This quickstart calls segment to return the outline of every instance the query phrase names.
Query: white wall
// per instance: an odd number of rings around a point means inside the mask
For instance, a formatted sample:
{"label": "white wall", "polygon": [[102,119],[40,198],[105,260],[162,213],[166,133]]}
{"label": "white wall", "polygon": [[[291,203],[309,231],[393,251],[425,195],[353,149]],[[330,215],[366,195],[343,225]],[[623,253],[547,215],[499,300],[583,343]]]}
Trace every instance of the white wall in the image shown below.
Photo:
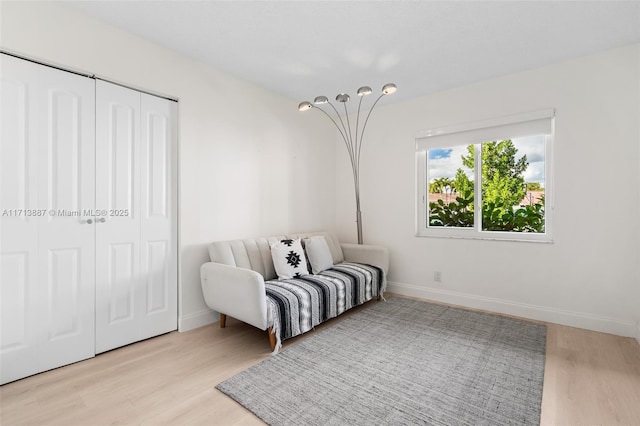
{"label": "white wall", "polygon": [[89,72],[105,78],[179,99],[180,189],[180,301],[179,312],[181,329],[188,329],[217,319],[205,306],[200,288],[199,268],[208,258],[205,245],[211,241],[334,228],[335,134],[320,116],[298,114],[296,101],[280,96],[162,48],[116,28],[102,24],[75,11],[55,3],[1,2],[0,48],[40,60]]}
{"label": "white wall", "polygon": [[[634,45],[538,69],[506,76],[398,104],[380,105],[369,122],[362,161],[361,194],[365,243],[387,244],[391,250],[390,291],[635,337],[640,314],[640,272],[638,259],[640,250],[639,153],[640,140],[639,119],[639,45]],[[555,161],[554,167],[555,181],[554,244],[464,240],[415,237],[415,135],[419,131],[546,108],[556,108]],[[354,205],[346,153],[337,147],[337,228],[342,240],[355,240]],[[442,282],[432,281],[435,270],[442,271]]]}

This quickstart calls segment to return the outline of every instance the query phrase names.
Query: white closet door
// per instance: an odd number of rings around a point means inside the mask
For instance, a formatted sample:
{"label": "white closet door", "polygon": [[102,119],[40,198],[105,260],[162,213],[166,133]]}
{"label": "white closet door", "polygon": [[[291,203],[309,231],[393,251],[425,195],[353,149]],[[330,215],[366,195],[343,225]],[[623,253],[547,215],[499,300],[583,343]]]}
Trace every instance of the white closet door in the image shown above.
{"label": "white closet door", "polygon": [[44,334],[39,352],[39,365],[45,370],[94,356],[95,328],[94,324],[95,288],[95,225],[86,214],[95,207],[95,130],[94,126],[95,82],[91,79],[41,65],[39,80],[42,86],[40,93],[38,164],[38,190],[39,206],[47,209],[49,214],[39,217],[38,236],[38,257],[39,281],[44,287],[45,308],[43,312],[43,329],[48,330]]}
{"label": "white closet door", "polygon": [[[95,228],[82,217],[84,210],[93,209],[95,204],[94,191],[94,80],[2,55],[2,196],[2,248],[2,331],[0,351],[3,383],[28,375],[91,357],[94,353],[95,331],[94,323],[95,285],[94,265],[95,251]],[[14,217],[4,213],[12,210],[17,211]]]}
{"label": "white closet door", "polygon": [[0,55],[1,82],[0,147],[0,304],[1,313],[0,374],[1,383],[12,381],[38,372],[38,341],[39,313],[43,308],[36,268],[38,254],[37,237],[38,217],[21,214],[26,210],[37,210],[37,159],[35,155],[37,142],[36,101],[38,67],[34,64],[4,55]]}
{"label": "white closet door", "polygon": [[175,103],[102,81],[97,81],[97,135],[96,144],[97,156],[96,179],[97,209],[107,211],[106,217],[97,217],[96,236],[97,263],[96,312],[96,354],[101,352],[177,329],[177,295],[175,212]]}
{"label": "white closet door", "polygon": [[141,235],[142,259],[141,268],[145,283],[142,287],[144,291],[144,313],[142,317],[142,327],[150,337],[177,329],[177,135],[177,103],[153,96],[142,94],[141,112],[142,124],[142,160],[141,168],[142,178]]}
{"label": "white closet door", "polygon": [[143,283],[140,268],[140,224],[141,220],[140,205],[140,93],[120,86],[100,81],[96,81],[96,191],[97,207],[104,215],[97,217],[96,238],[96,352],[100,353],[138,340],[139,331],[137,325],[141,310],[138,293]]}

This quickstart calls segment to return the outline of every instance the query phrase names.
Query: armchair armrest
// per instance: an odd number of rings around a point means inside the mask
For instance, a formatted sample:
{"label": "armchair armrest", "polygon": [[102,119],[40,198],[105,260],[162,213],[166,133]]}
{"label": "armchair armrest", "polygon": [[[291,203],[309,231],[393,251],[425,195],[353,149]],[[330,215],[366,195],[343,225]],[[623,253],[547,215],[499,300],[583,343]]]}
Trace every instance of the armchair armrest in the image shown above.
{"label": "armchair armrest", "polygon": [[262,275],[252,270],[211,262],[201,265],[201,285],[205,301],[208,307],[220,313],[227,315],[264,330],[267,330],[267,313],[265,284]]}
{"label": "armchair armrest", "polygon": [[371,245],[361,245],[350,243],[341,243],[345,261],[352,262],[356,262],[368,264],[381,268],[384,272],[385,276],[387,275],[389,266],[389,253],[387,248],[383,246]]}

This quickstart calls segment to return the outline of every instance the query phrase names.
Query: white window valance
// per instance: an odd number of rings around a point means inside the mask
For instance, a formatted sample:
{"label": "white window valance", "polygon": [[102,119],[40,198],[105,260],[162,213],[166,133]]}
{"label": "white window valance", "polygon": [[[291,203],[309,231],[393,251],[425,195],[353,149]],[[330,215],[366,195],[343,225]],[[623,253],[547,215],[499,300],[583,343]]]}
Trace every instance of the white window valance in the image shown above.
{"label": "white window valance", "polygon": [[552,109],[513,115],[489,120],[443,127],[424,131],[416,135],[416,151],[422,151],[434,148],[448,147],[497,140],[535,135],[544,135],[551,134],[553,129],[553,119],[556,112]]}

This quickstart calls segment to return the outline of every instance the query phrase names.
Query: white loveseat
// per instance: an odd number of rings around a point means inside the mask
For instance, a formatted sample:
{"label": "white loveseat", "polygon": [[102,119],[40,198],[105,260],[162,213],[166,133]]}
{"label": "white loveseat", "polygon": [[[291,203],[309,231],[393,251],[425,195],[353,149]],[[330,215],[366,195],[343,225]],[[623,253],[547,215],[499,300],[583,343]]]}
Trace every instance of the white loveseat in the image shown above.
{"label": "white loveseat", "polygon": [[[208,307],[220,313],[220,326],[224,328],[226,317],[230,316],[268,332],[272,349],[276,353],[281,345],[282,340],[307,331],[318,323],[340,314],[345,310],[374,298],[380,298],[384,292],[389,264],[389,255],[386,247],[381,246],[340,243],[334,234],[326,232],[312,232],[306,233],[250,239],[215,242],[209,246],[210,262],[203,264],[201,268],[201,282],[204,298]],[[304,294],[313,293],[314,300],[325,305],[332,305],[332,313],[319,315],[314,311],[314,320],[281,337],[282,315],[277,304],[268,293],[271,286],[278,285],[290,285],[298,283],[304,286],[310,284],[300,279],[278,281],[271,254],[271,244],[286,239],[309,238],[313,236],[323,236],[329,248],[334,265],[331,269],[316,275],[305,276],[312,284],[318,279],[329,280],[332,287],[336,282],[339,288],[318,297],[314,291],[305,291]],[[353,290],[362,294],[347,297],[346,306],[344,302],[339,302],[337,308],[334,296],[350,292],[355,285],[353,278],[345,284],[340,284],[341,275],[335,275],[346,271],[353,276],[367,273],[367,269],[380,273],[374,286],[370,284],[371,278],[367,278],[367,285],[375,288]],[[296,315],[305,315],[294,309]],[[305,305],[314,301],[304,301]]]}

